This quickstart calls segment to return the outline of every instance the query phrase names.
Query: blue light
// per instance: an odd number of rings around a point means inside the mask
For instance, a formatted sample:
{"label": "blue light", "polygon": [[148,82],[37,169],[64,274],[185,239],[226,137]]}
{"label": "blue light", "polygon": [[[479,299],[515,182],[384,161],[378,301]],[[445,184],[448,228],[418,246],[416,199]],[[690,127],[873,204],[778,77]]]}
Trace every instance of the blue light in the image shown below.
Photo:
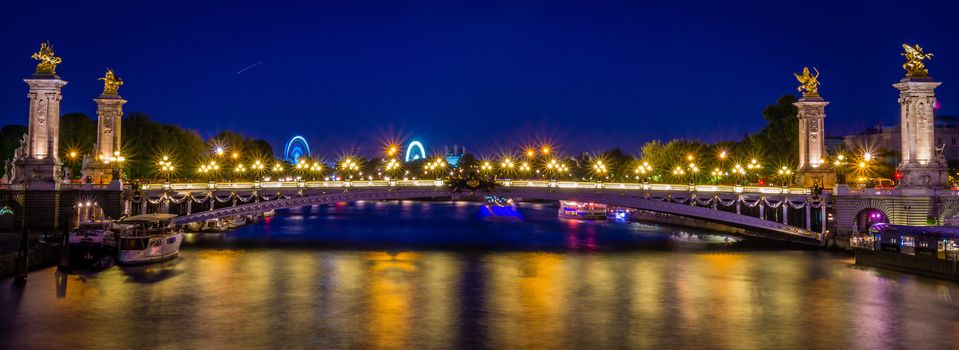
{"label": "blue light", "polygon": [[310,157],[310,150],[307,141],[301,136],[294,136],[286,145],[284,151],[284,160],[291,163],[295,164],[300,157]]}

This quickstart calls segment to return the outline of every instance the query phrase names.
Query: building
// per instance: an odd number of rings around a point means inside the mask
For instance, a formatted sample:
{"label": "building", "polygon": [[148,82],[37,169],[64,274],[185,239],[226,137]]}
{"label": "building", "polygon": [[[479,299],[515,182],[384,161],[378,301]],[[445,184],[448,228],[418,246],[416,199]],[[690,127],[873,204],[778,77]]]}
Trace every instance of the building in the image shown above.
{"label": "building", "polygon": [[[843,145],[848,149],[854,150],[862,148],[871,149],[880,149],[896,153],[901,153],[901,130],[899,126],[879,126],[869,129],[859,134],[843,136]],[[941,153],[946,160],[959,162],[959,117],[951,116],[936,116],[934,133],[937,152],[941,149]]]}
{"label": "building", "polygon": [[445,152],[444,157],[447,163],[454,168],[458,167],[459,162],[465,153],[465,146],[459,146],[454,144],[451,151],[448,145],[445,148]]}

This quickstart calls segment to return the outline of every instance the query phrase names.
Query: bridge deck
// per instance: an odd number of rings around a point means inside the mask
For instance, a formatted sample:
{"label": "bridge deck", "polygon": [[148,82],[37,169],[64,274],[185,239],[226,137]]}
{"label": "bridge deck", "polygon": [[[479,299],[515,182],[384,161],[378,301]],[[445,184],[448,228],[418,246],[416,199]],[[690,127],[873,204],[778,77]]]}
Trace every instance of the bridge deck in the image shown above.
{"label": "bridge deck", "polygon": [[[799,197],[808,203],[808,189],[796,188],[705,185],[694,186],[684,185],[609,183],[551,181],[501,181],[497,192],[524,199],[589,201],[656,212],[666,213],[715,222],[764,233],[764,237],[804,244],[819,245],[825,240],[822,233],[759,218],[697,205],[693,197],[730,201],[751,197],[758,203],[766,198],[777,198],[782,206],[791,201],[788,197]],[[177,202],[199,198],[224,202],[232,198],[241,202],[230,207],[201,211],[176,218],[177,225],[227,216],[249,214],[277,209],[326,204],[343,201],[404,199],[450,197],[449,192],[441,180],[410,180],[406,181],[359,181],[349,182],[333,181],[187,184],[153,184],[142,186],[149,202],[171,201]],[[683,199],[686,204],[676,203],[673,197]]]}

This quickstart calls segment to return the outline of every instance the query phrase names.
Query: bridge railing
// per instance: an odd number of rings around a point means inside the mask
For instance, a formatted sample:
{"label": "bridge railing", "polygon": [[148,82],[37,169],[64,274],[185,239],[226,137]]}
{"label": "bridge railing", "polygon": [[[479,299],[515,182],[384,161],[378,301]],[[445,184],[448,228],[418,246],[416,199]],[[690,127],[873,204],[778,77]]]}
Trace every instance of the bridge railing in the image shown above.
{"label": "bridge railing", "polygon": [[[764,186],[712,185],[643,183],[592,182],[582,181],[534,180],[524,180],[504,179],[496,181],[502,186],[507,187],[572,189],[600,189],[669,192],[737,193],[758,194],[784,194],[801,195],[811,193],[808,188]],[[177,191],[236,190],[320,188],[344,188],[351,187],[362,188],[385,187],[440,187],[445,186],[445,181],[437,179],[417,179],[413,180],[371,180],[333,181],[329,180],[311,181],[228,182],[190,183],[153,183],[141,185],[141,189],[148,191],[158,191],[162,190]]]}

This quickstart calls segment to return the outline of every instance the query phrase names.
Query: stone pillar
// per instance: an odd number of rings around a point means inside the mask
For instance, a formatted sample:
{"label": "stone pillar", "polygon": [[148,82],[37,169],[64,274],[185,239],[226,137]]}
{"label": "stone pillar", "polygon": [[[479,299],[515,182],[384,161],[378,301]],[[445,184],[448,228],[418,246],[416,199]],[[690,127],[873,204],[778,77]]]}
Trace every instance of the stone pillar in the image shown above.
{"label": "stone pillar", "polygon": [[97,141],[92,154],[84,158],[84,176],[105,183],[111,181],[112,171],[111,165],[103,161],[106,157],[110,157],[120,150],[121,142],[121,119],[123,114],[122,107],[127,101],[123,99],[117,94],[103,94],[94,100],[98,105],[97,114],[98,119],[97,136]]}
{"label": "stone pillar", "polygon": [[104,89],[100,96],[94,100],[97,104],[97,119],[98,123],[97,132],[97,140],[92,154],[84,157],[83,164],[83,175],[99,183],[111,183],[114,171],[111,162],[116,160],[115,157],[122,157],[121,150],[121,128],[122,108],[126,101],[118,93],[119,87],[123,85],[123,81],[116,76],[112,70],[108,69],[105,76],[98,79],[104,81]]}
{"label": "stone pillar", "polygon": [[30,103],[29,110],[28,133],[19,155],[23,157],[15,161],[16,169],[14,182],[21,183],[30,183],[32,188],[38,189],[43,188],[52,189],[63,180],[60,175],[60,162],[58,156],[58,145],[61,90],[67,83],[54,74],[35,76],[23,80],[30,86],[28,96]]}
{"label": "stone pillar", "polygon": [[794,103],[798,110],[799,169],[798,173],[800,183],[804,186],[811,186],[816,183],[826,187],[832,187],[835,183],[835,175],[825,160],[827,156],[824,144],[825,132],[824,128],[825,108],[829,103],[825,101],[818,94],[802,96],[798,102]]}
{"label": "stone pillar", "polygon": [[899,102],[901,106],[901,135],[902,159],[899,168],[903,176],[898,186],[903,189],[921,192],[931,189],[947,187],[948,177],[948,168],[941,154],[937,154],[936,149],[934,130],[934,111],[935,95],[933,90],[942,83],[933,81],[931,77],[906,77],[898,83],[892,85],[900,91]]}

